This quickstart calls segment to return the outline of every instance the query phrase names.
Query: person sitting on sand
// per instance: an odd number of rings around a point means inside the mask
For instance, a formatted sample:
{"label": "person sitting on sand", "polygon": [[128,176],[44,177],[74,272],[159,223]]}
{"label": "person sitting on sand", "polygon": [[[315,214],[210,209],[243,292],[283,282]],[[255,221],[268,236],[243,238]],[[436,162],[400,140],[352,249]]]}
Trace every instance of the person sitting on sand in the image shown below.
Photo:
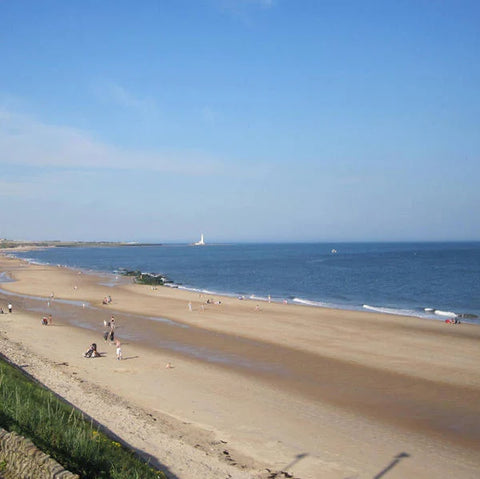
{"label": "person sitting on sand", "polygon": [[97,350],[97,346],[96,343],[92,343],[89,348],[84,354],[84,357],[88,358],[95,357],[100,357],[100,355]]}
{"label": "person sitting on sand", "polygon": [[48,325],[48,320],[46,316],[45,315],[42,319],[42,325],[46,325],[44,326]]}

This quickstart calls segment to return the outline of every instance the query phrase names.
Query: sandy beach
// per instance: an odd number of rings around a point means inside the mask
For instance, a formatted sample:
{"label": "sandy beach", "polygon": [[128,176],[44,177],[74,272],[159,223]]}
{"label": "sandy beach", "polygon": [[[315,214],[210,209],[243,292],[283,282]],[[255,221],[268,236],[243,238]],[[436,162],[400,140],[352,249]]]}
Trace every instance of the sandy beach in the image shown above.
{"label": "sandy beach", "polygon": [[[174,479],[294,477],[298,479],[425,478],[478,478],[480,466],[480,327],[471,324],[449,325],[439,321],[364,312],[346,311],[210,296],[169,288],[133,284],[131,278],[89,274],[60,267],[34,265],[0,254],[0,272],[15,281],[0,283],[0,305],[5,312],[10,302],[14,312],[0,315],[0,352],[75,406],[84,411]],[[115,345],[103,340],[104,322],[115,316],[115,334],[122,344],[123,360],[116,360]],[[96,342],[102,357],[88,360],[82,356],[92,342]],[[41,317],[52,314],[52,325],[42,326]],[[113,298],[111,304],[101,304],[106,296]]]}

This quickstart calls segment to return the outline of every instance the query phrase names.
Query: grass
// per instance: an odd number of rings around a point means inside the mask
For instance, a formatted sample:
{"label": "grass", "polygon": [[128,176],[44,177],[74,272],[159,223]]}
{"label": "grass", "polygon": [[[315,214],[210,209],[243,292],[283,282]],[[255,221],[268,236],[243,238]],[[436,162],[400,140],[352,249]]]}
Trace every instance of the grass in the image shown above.
{"label": "grass", "polygon": [[156,470],[139,458],[130,450],[106,435],[93,421],[89,420],[79,411],[5,361],[0,358],[0,426],[9,431],[14,431],[32,440],[38,448],[52,457],[64,467],[82,478],[121,479],[166,479],[164,473]]}

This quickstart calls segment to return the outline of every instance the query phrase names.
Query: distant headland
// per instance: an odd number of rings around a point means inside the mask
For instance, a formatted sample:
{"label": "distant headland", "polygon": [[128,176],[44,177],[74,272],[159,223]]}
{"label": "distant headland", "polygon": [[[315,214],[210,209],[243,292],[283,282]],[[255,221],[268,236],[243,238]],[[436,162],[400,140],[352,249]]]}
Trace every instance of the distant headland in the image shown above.
{"label": "distant headland", "polygon": [[162,246],[162,243],[150,243],[128,242],[92,241],[66,241],[56,240],[34,241],[0,239],[0,249],[15,248],[36,248],[59,247],[113,247],[126,246],[124,247],[133,246]]}

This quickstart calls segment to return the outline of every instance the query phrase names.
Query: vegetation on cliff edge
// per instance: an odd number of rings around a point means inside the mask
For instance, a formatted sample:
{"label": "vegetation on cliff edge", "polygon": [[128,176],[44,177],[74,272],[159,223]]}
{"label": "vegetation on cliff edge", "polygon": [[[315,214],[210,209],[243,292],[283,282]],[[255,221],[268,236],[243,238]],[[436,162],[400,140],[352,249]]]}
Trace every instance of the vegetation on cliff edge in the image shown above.
{"label": "vegetation on cliff edge", "polygon": [[156,470],[137,456],[129,449],[106,434],[99,425],[85,417],[83,413],[76,409],[48,390],[28,377],[18,369],[0,358],[0,426],[9,431],[14,431],[32,440],[37,447],[52,457],[64,467],[82,478],[123,479],[167,479],[163,472]]}

